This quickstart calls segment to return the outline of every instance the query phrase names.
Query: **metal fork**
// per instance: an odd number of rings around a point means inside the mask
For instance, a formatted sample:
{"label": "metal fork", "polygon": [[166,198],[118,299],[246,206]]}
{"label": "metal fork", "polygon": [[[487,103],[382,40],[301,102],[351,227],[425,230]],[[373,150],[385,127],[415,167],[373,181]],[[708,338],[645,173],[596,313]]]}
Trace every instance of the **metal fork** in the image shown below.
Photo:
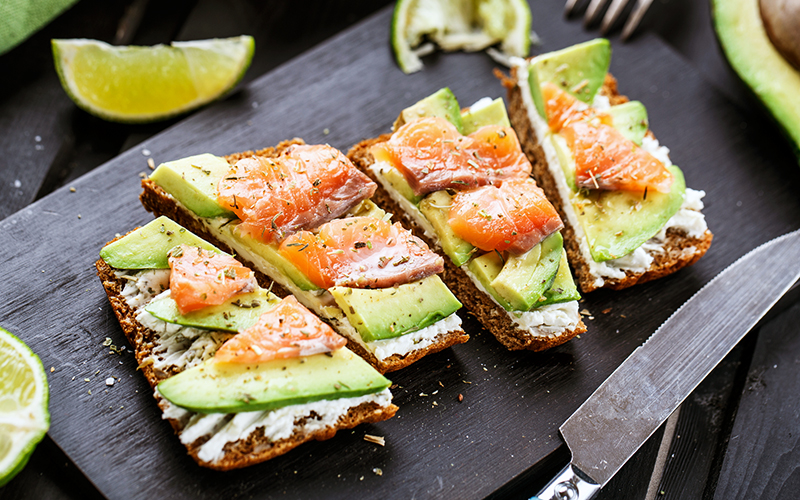
{"label": "metal fork", "polygon": [[[653,0],[636,0],[636,3],[632,10],[630,15],[625,24],[621,36],[621,40],[627,40],[639,24],[647,10],[653,2]],[[604,36],[615,23],[631,0],[610,0],[611,2],[603,17],[601,24],[601,32]],[[591,0],[584,15],[584,25],[588,27],[595,22],[602,12],[605,5],[609,3],[609,0]],[[581,0],[567,0],[565,8],[565,15],[569,16],[573,13],[581,2]]]}

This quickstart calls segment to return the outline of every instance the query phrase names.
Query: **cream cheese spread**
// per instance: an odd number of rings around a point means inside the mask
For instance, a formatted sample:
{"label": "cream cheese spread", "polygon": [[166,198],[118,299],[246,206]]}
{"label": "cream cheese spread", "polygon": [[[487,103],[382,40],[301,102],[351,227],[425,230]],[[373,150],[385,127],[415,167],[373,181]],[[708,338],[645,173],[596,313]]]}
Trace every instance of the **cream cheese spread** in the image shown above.
{"label": "cream cheese spread", "polygon": [[[226,444],[245,439],[258,429],[263,428],[264,436],[271,441],[284,439],[296,432],[308,434],[334,425],[352,409],[364,403],[374,403],[381,407],[391,405],[392,395],[388,388],[379,392],[358,397],[319,401],[289,406],[273,410],[232,413],[193,413],[171,403],[155,391],[164,419],[172,419],[185,423],[180,433],[181,442],[188,445],[202,437],[211,436],[199,449],[198,456],[201,460],[212,463],[224,457],[224,448]],[[128,270],[116,271],[116,276],[126,281],[122,294],[127,304],[135,310],[137,319],[142,325],[156,333],[151,357],[154,369],[165,371],[169,369],[186,369],[212,357],[218,348],[231,334],[222,332],[198,329],[165,322],[147,313],[144,309],[151,300],[168,296],[169,270]]]}
{"label": "cream cheese spread", "polygon": [[[572,192],[567,183],[554,146],[548,124],[539,114],[532,99],[530,88],[526,83],[519,86],[528,116],[538,140],[544,151],[550,173],[555,178],[560,197],[563,201],[562,207],[579,243],[581,254],[595,280],[595,286],[601,287],[607,278],[620,279],[626,277],[626,272],[643,273],[648,270],[654,259],[654,254],[663,253],[667,230],[672,228],[684,231],[689,237],[701,237],[708,228],[702,213],[704,192],[687,188],[681,208],[665,225],[660,232],[631,253],[618,259],[601,262],[594,261],[583,229],[570,202]],[[645,137],[642,142],[642,148],[654,156],[667,167],[672,166],[668,148],[659,144],[658,140],[650,137]],[[517,58],[514,63],[518,82],[528,82],[528,66],[525,60]],[[608,97],[598,94],[591,105],[600,111],[607,110],[610,106]]]}

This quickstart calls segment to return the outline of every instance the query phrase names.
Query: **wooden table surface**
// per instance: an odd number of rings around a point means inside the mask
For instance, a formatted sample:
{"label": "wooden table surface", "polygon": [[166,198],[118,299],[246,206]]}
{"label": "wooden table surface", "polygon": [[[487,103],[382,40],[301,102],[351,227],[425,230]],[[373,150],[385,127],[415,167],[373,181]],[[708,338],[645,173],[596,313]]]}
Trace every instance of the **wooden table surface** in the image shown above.
{"label": "wooden table surface", "polygon": [[[50,38],[86,37],[135,44],[165,43],[175,39],[198,39],[247,33],[256,36],[257,51],[245,84],[388,4],[384,1],[356,0],[317,1],[177,0],[169,2],[84,0],[17,48],[0,57],[0,151],[0,220],[10,215],[179,121],[175,120],[146,126],[109,124],[79,111],[63,92],[54,73],[49,47]],[[800,497],[800,450],[796,444],[800,430],[800,338],[797,334],[800,317],[800,300],[789,296],[762,326],[750,333],[686,401],[666,431],[669,438],[660,454],[665,427],[658,431],[600,494],[600,499],[643,499],[649,487],[655,498],[754,498],[791,499]],[[708,5],[703,0],[662,0],[655,3],[639,32],[656,32],[737,105],[753,126],[774,128],[726,64],[714,38]],[[51,439],[45,437],[24,471],[0,491],[0,499],[68,499],[103,498]],[[549,478],[535,477],[513,489],[497,493],[498,498],[528,498]],[[568,460],[567,448],[561,448],[563,464]],[[531,0],[535,16],[537,1]]]}

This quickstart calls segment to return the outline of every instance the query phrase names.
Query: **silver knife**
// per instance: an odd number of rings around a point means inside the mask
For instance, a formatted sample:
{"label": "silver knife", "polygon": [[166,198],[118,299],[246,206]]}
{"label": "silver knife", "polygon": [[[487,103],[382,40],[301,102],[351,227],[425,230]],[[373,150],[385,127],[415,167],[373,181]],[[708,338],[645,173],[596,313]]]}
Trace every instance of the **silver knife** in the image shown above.
{"label": "silver knife", "polygon": [[736,261],[715,277],[684,304],[641,346],[637,348],[569,418],[559,429],[572,455],[571,462],[533,499],[546,500],[589,500],[598,492],[697,386],[800,277],[800,229],[763,244]]}

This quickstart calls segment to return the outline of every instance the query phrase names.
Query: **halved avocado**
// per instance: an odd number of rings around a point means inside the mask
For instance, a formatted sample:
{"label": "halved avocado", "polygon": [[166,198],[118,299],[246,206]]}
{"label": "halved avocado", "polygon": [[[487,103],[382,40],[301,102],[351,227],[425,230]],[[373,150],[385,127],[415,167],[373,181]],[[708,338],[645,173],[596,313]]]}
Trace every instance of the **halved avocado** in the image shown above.
{"label": "halved avocado", "polygon": [[731,66],[770,112],[792,143],[796,154],[800,160],[800,72],[790,65],[772,44],[766,33],[759,8],[759,0],[712,0],[712,11],[713,23],[720,43]]}

